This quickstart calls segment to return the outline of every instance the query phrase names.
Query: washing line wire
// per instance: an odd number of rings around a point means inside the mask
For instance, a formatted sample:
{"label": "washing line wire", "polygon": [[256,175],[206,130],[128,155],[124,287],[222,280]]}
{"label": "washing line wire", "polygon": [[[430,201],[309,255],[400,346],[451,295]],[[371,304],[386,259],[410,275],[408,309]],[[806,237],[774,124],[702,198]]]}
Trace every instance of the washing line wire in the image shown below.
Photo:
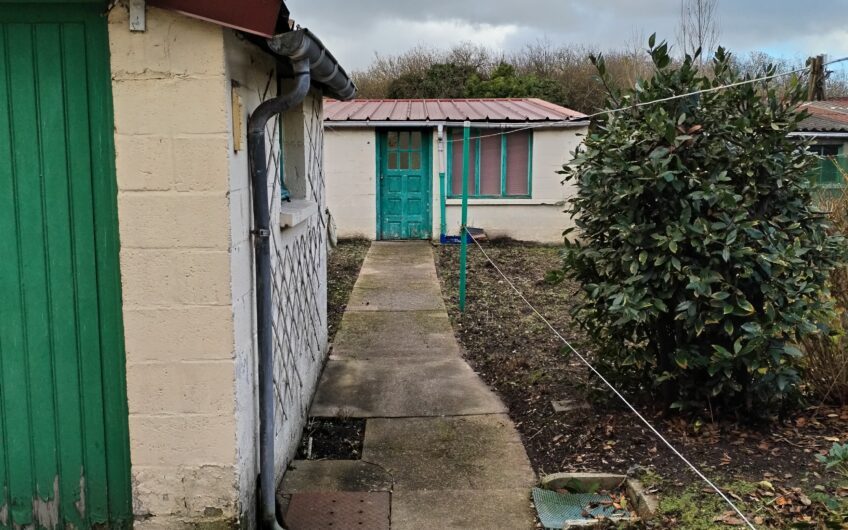
{"label": "washing line wire", "polygon": [[587,358],[574,348],[540,311],[528,301],[524,295],[503,272],[466,227],[465,230],[470,238],[476,245],[487,260],[518,296],[545,325],[606,385],[638,418],[644,424],[680,459],[700,478],[714,490],[741,518],[751,530],[758,530],[729,497],[714,483],[707,477],[662,435],[625,397],[589,362]]}
{"label": "washing line wire", "polygon": [[[713,92],[791,75],[803,72],[809,69],[809,65],[794,70],[743,80],[736,82],[674,95],[645,102],[641,102],[626,106],[613,109],[607,109],[583,116],[557,121],[551,121],[531,124],[523,127],[514,128],[504,131],[494,133],[471,136],[471,140],[495,136],[499,136],[539,128],[582,123],[599,116],[621,112],[641,107]],[[824,63],[822,67],[848,61],[848,56]],[[462,138],[456,139],[447,139],[446,142],[463,142]]]}

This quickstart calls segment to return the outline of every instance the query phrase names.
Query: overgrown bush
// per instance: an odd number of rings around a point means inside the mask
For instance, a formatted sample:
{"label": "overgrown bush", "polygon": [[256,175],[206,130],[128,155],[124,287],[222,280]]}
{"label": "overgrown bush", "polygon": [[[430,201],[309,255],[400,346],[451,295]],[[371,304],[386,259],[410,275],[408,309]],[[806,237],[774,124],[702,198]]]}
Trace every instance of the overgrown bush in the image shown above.
{"label": "overgrown bush", "polygon": [[[830,288],[837,310],[828,325],[829,331],[806,337],[803,342],[805,382],[811,395],[821,401],[842,405],[848,404],[848,266],[839,266],[830,273]],[[820,201],[822,209],[827,212],[831,221],[831,233],[843,236],[848,235],[848,190],[843,189],[839,194],[824,194]],[[848,174],[837,161],[832,160],[838,170],[848,185]]]}
{"label": "overgrown bush", "polygon": [[[600,347],[599,355],[607,370],[625,380],[659,390],[658,397],[678,408],[709,408],[712,413],[735,411],[751,414],[773,410],[793,392],[799,380],[799,340],[829,318],[832,307],[826,285],[828,275],[843,255],[841,239],[828,234],[826,217],[812,205],[808,172],[814,162],[801,141],[788,135],[804,115],[795,111],[804,93],[798,78],[780,88],[767,80],[603,115],[593,124],[572,165],[564,167],[566,178],[577,186],[568,210],[575,218],[580,241],[566,244],[564,272],[581,284],[585,296],[577,313]],[[730,54],[719,47],[710,70],[698,69],[692,56],[674,65],[665,42],[655,46],[653,35],[648,43],[654,74],[627,93],[609,92],[608,107],[628,106],[737,82],[743,79],[733,65]],[[603,56],[593,60],[602,79],[606,76]]]}

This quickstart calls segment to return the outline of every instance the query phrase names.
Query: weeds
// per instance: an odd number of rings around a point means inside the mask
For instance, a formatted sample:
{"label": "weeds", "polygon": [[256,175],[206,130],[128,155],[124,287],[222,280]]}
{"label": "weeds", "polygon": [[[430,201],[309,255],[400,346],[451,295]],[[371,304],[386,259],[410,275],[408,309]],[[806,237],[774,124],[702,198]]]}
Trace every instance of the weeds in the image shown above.
{"label": "weeds", "polygon": [[[848,404],[848,267],[842,266],[833,270],[830,276],[829,287],[837,309],[834,319],[820,333],[808,336],[803,343],[805,354],[805,381],[810,392],[823,402],[841,405]],[[822,209],[828,213],[834,234],[848,236],[848,191],[843,190],[837,194],[822,195],[820,201]],[[833,162],[845,181],[848,182],[848,172],[835,158]]]}

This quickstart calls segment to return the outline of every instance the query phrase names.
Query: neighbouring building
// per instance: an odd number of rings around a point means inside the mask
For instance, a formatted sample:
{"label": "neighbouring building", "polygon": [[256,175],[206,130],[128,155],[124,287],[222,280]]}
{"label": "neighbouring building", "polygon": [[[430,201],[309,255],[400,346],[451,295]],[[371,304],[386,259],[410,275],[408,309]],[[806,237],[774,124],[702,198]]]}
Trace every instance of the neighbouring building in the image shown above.
{"label": "neighbouring building", "polygon": [[[269,507],[257,493],[262,457],[260,453],[261,382],[273,381],[272,440],[272,488],[292,457],[327,350],[326,301],[327,221],[323,161],[323,97],[350,98],[355,88],[327,49],[307,30],[295,29],[281,0],[214,2],[189,0],[75,1],[0,0],[0,240],[6,255],[0,266],[0,528],[252,528]],[[271,344],[273,370],[261,370],[262,345]],[[255,110],[268,101],[267,125]],[[256,278],[265,278],[264,295],[257,297]],[[253,254],[270,257],[270,265],[257,265]],[[265,327],[258,314],[269,316]]]}
{"label": "neighbouring building", "polygon": [[848,98],[839,98],[822,101],[811,101],[803,104],[801,108],[808,112],[809,116],[800,122],[798,130],[793,134],[812,138],[812,144],[809,149],[816,154],[822,157],[820,163],[820,169],[816,177],[817,185],[827,187],[841,187],[845,186],[845,180],[835,164],[839,164],[848,171],[848,164],[846,160],[846,147],[848,147]]}
{"label": "neighbouring building", "polygon": [[463,125],[467,121],[471,123],[468,226],[484,229],[489,237],[505,236],[521,240],[548,242],[562,241],[562,232],[573,223],[562,211],[573,189],[558,172],[572,157],[589,125],[581,113],[538,99],[446,99],[325,101],[325,120],[327,204],[340,237],[363,237],[379,240],[404,239],[438,239],[443,233],[458,234],[461,219]]}

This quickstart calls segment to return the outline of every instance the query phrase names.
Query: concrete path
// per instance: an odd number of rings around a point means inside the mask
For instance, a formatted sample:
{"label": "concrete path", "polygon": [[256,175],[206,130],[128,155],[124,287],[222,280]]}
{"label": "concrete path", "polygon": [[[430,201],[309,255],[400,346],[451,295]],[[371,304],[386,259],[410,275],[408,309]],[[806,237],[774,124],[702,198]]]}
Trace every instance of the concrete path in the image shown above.
{"label": "concrete path", "polygon": [[535,523],[529,502],[529,490],[536,480],[521,441],[499,398],[483,383],[462,358],[443,303],[430,244],[425,242],[373,243],[351,296],[310,412],[312,416],[341,416],[367,418],[362,461],[295,461],[283,480],[284,494],[333,491],[390,492],[390,517],[392,530],[431,529],[532,529]]}

